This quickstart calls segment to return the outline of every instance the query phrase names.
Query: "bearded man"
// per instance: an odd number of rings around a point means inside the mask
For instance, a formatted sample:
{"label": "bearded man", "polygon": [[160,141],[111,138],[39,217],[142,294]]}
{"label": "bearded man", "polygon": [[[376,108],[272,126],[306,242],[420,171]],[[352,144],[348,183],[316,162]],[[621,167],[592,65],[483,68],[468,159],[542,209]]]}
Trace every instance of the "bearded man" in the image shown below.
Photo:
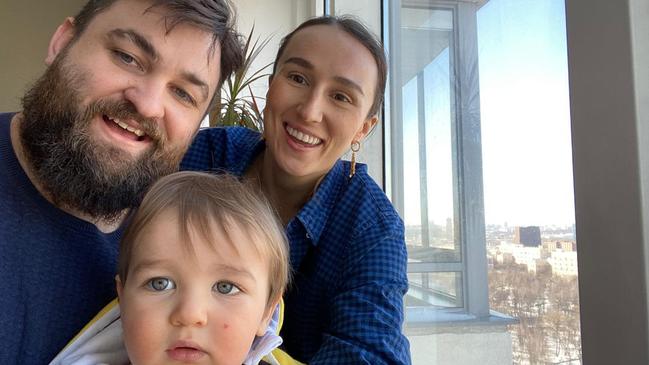
{"label": "bearded man", "polygon": [[49,68],[25,95],[21,113],[0,114],[0,200],[0,341],[0,364],[46,364],[106,304],[116,296],[114,278],[121,227],[130,209],[137,205],[149,185],[159,177],[177,170],[179,162],[207,112],[223,79],[241,64],[242,52],[239,37],[233,29],[233,12],[227,0],[90,0],[76,17],[66,19],[51,38],[46,59]]}

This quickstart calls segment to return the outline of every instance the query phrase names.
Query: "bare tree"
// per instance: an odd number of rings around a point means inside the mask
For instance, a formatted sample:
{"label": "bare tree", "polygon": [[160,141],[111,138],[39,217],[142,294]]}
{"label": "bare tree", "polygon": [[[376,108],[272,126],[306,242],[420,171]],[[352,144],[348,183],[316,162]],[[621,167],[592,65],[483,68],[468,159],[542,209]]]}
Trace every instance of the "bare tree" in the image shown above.
{"label": "bare tree", "polygon": [[577,277],[567,277],[553,276],[550,270],[542,267],[536,274],[527,272],[526,267],[512,263],[495,265],[489,273],[490,305],[492,309],[517,318],[519,323],[510,326],[513,343],[513,361],[518,364],[581,363],[578,286]]}

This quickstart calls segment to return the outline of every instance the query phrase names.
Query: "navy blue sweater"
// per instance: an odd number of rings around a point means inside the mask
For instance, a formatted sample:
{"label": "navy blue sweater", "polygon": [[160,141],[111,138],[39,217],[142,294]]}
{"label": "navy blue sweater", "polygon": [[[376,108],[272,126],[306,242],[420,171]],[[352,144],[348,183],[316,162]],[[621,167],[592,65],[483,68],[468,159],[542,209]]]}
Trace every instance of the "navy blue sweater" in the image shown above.
{"label": "navy blue sweater", "polygon": [[114,280],[120,230],[110,234],[103,234],[92,224],[76,218],[58,209],[42,197],[31,183],[17,160],[10,141],[10,126],[11,114],[0,114],[0,364],[34,364],[38,365],[47,364],[67,343],[100,309],[116,296]]}

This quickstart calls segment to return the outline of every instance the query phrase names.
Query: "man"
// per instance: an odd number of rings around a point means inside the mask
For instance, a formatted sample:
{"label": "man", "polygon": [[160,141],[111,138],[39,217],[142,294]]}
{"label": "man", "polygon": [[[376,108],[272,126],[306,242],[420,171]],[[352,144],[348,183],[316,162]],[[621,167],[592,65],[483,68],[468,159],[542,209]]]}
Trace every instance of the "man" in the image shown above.
{"label": "man", "polygon": [[138,204],[147,187],[160,176],[175,171],[221,83],[242,62],[241,48],[233,28],[233,14],[226,0],[90,0],[76,17],[66,19],[51,38],[46,59],[48,70],[23,97],[23,110],[15,114],[0,114],[0,217],[0,360],[0,364],[46,364],[106,304],[115,297],[114,286],[118,241],[122,233],[121,226],[130,209]]}

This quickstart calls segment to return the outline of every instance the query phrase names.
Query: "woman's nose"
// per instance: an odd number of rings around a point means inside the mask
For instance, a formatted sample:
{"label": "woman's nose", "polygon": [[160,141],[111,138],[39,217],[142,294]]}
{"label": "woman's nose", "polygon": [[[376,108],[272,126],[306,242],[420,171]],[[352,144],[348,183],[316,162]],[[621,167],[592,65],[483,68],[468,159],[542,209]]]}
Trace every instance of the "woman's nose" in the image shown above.
{"label": "woman's nose", "polygon": [[322,95],[316,91],[313,91],[304,97],[304,98],[298,105],[297,110],[298,114],[303,121],[308,122],[321,122],[323,117],[323,106],[324,101]]}

